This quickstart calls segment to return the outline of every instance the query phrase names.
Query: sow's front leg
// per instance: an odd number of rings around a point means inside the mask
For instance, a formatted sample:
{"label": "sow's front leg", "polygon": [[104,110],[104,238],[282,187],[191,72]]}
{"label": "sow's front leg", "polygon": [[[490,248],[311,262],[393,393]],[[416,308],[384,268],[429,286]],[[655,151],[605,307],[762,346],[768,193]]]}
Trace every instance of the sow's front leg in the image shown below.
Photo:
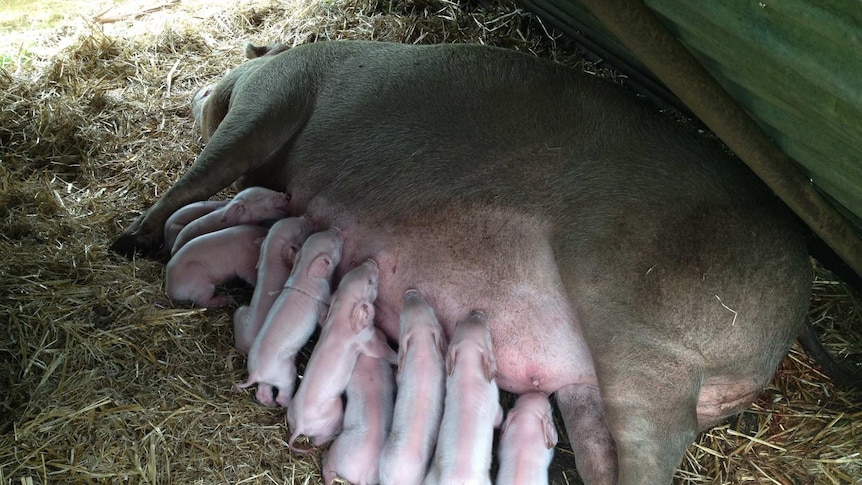
{"label": "sow's front leg", "polygon": [[[179,209],[191,203],[207,199],[251,171],[260,171],[270,164],[274,164],[271,170],[278,171],[280,161],[277,157],[281,148],[292,140],[308,118],[313,105],[314,89],[309,80],[314,74],[302,70],[295,59],[285,59],[281,56],[267,56],[247,62],[236,69],[237,75],[227,75],[202,101],[204,113],[215,111],[226,113],[213,132],[204,149],[187,172],[151,207],[138,217],[112,244],[111,250],[128,257],[137,252],[150,256],[163,247],[163,228],[168,218]],[[270,188],[284,189],[282,181],[276,179]]]}

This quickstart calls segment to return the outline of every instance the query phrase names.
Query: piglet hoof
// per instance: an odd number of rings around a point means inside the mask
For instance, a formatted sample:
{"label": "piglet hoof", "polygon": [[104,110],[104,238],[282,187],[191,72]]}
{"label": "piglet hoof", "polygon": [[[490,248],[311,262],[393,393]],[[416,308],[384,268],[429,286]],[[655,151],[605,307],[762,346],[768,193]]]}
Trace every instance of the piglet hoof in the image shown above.
{"label": "piglet hoof", "polygon": [[295,445],[296,439],[301,435],[294,433],[289,440],[288,445],[291,451],[302,454],[307,454],[315,450],[312,448],[301,448]]}
{"label": "piglet hoof", "polygon": [[269,386],[252,380],[242,383],[235,383],[234,388],[238,390],[244,390],[258,383],[258,387],[255,395],[257,400],[266,407],[272,408],[277,406],[273,393],[273,389]]}

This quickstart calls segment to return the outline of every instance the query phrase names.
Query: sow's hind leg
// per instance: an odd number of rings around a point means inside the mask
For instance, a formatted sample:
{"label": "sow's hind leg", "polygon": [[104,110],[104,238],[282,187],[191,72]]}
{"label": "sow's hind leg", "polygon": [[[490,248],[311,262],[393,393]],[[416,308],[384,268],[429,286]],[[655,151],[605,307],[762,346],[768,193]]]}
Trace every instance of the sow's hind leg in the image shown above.
{"label": "sow's hind leg", "polygon": [[555,391],[554,396],[564,422],[566,430],[575,458],[578,474],[584,483],[591,485],[615,485],[617,481],[617,467],[616,448],[605,418],[602,402],[597,386],[572,384]]}
{"label": "sow's hind leg", "polygon": [[[688,218],[683,211],[649,218],[635,214],[639,231],[622,236],[625,224],[593,228],[594,241],[558,240],[557,258],[563,282],[579,311],[597,375],[604,418],[615,446],[619,485],[670,484],[686,450],[699,431],[747,407],[767,383],[800,329],[807,307],[811,271],[803,244],[791,233],[790,224],[770,213],[724,206],[695,211]],[[557,396],[568,394],[568,404],[560,404],[569,428],[590,428],[570,412],[578,406],[572,391],[563,387]],[[587,483],[614,483],[607,473]],[[683,216],[682,220],[663,225],[661,217]],[[595,396],[586,395],[587,409],[596,409]],[[591,440],[591,436],[569,436],[572,442]]]}

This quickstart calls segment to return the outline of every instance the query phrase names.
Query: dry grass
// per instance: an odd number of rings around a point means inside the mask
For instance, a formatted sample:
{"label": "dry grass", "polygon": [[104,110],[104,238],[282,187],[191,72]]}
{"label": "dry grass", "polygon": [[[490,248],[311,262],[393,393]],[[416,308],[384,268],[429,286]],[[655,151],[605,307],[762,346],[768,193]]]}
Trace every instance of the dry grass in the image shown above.
{"label": "dry grass", "polygon": [[[406,1],[347,0],[282,4],[241,2],[232,6],[215,6],[210,2],[143,2],[75,19],[41,32],[37,39],[9,35],[0,44],[6,62],[0,76],[0,320],[7,325],[0,339],[0,483],[320,483],[318,455],[299,456],[286,450],[283,413],[258,407],[247,393],[233,390],[232,384],[244,378],[245,361],[233,350],[229,310],[208,311],[170,308],[163,291],[163,266],[145,259],[128,262],[106,251],[111,239],[129,222],[128,215],[150,205],[190,164],[201,147],[189,119],[188,100],[195,89],[242,61],[242,42],[298,44],[320,39],[371,39],[408,42],[480,42],[528,51],[609,76],[613,73],[587,65],[548,36],[539,21],[505,1],[488,8],[442,0]],[[862,394],[836,389],[805,356],[794,349],[756,405],[734,422],[711,430],[690,448],[678,474],[680,484],[723,483],[828,484],[859,483],[862,476]],[[859,297],[824,271],[819,272],[811,314],[830,349],[848,363],[862,362],[862,318]],[[556,483],[577,483],[564,442],[558,451]]]}

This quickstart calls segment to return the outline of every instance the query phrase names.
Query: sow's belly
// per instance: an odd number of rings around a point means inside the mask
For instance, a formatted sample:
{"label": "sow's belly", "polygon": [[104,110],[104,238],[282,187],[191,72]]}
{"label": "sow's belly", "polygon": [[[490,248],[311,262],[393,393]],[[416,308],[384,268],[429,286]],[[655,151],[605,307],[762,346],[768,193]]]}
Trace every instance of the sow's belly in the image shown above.
{"label": "sow's belly", "polygon": [[338,278],[367,258],[374,258],[381,267],[378,298],[375,304],[377,324],[393,342],[398,340],[400,308],[404,292],[412,287],[418,289],[434,308],[447,336],[451,337],[456,324],[474,310],[482,310],[488,315],[498,370],[497,381],[500,388],[518,394],[533,390],[550,393],[569,383],[597,384],[592,359],[575,314],[563,289],[549,242],[549,229],[545,224],[522,215],[483,210],[457,216],[450,214],[435,221],[423,220],[422,225],[391,225],[365,226],[336,211],[315,209],[312,204],[307,211],[321,227],[334,225],[343,230],[345,242]]}

